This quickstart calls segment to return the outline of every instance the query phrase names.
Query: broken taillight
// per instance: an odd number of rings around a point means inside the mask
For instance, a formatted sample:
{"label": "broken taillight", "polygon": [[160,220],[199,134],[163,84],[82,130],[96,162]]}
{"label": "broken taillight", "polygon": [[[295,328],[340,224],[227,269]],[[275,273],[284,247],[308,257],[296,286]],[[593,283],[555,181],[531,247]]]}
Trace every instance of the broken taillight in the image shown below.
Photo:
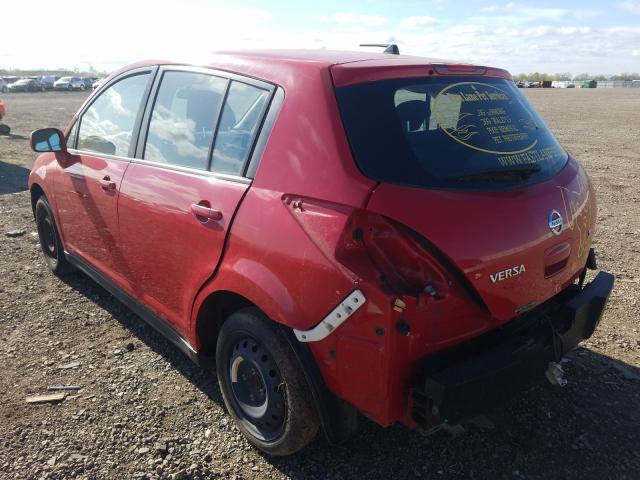
{"label": "broken taillight", "polygon": [[418,234],[407,227],[382,216],[363,210],[355,210],[347,222],[336,249],[336,259],[350,270],[366,281],[373,281],[379,283],[385,291],[395,294],[416,295],[423,293],[438,298],[446,296],[448,289],[448,282],[445,271],[426,249]]}
{"label": "broken taillight", "polygon": [[448,294],[449,282],[447,271],[437,259],[429,252],[428,242],[413,230],[386,217],[364,210],[318,200],[290,195],[285,195],[282,200],[292,215],[309,237],[328,258],[334,257],[346,269],[364,281],[380,285],[384,291],[392,294],[407,295],[425,294],[435,298],[443,298]]}

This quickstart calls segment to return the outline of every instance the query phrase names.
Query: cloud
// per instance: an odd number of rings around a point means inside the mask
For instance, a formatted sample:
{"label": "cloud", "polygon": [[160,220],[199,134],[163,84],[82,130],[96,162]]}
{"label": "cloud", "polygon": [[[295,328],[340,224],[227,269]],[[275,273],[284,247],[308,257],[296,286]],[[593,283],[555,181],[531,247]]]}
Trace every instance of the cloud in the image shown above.
{"label": "cloud", "polygon": [[434,18],[429,16],[411,16],[406,18],[405,18],[400,21],[400,27],[407,29],[415,29],[433,27],[438,25],[438,21]]}
{"label": "cloud", "polygon": [[[573,9],[559,8],[539,7],[531,6],[525,3],[510,2],[503,4],[492,4],[478,9],[483,15],[471,19],[481,23],[490,23],[494,22],[502,24],[521,24],[539,22],[547,23],[548,22],[555,23],[569,19],[581,19],[597,17],[603,13],[601,10],[588,9]],[[640,2],[640,0],[626,0],[630,2]]]}
{"label": "cloud", "polygon": [[[100,22],[87,21],[87,12],[81,9],[66,9],[63,14],[56,3],[35,0],[36,6],[13,1],[2,7],[3,18],[28,18],[30,35],[25,35],[25,22],[3,22],[2,38],[21,38],[20,42],[0,42],[0,57],[4,68],[67,68],[74,67],[87,68],[89,63],[99,69],[111,70],[129,62],[146,58],[180,58],[205,54],[215,49],[222,49],[244,44],[245,35],[260,32],[265,36],[267,30],[271,30],[272,12],[258,8],[228,7],[211,6],[192,0],[185,0],[178,6],[173,2],[162,0],[150,1],[110,0],[109,7],[100,12]],[[91,41],[73,42],[70,48],[56,49],[46,48],[52,23],[67,26],[73,25],[74,37],[86,39]],[[153,22],[140,22],[139,18],[147,18],[152,10]],[[38,15],[30,14],[35,7]],[[189,21],[178,21],[182,18]]]}
{"label": "cloud", "polygon": [[619,7],[625,10],[636,14],[640,14],[640,0],[627,0],[621,3],[620,2]]}
{"label": "cloud", "polygon": [[342,26],[380,27],[387,22],[387,18],[385,17],[374,15],[363,15],[350,12],[344,13],[336,13],[328,19]]}
{"label": "cloud", "polygon": [[[525,71],[616,73],[636,70],[640,53],[640,25],[601,27],[594,21],[580,21],[572,10],[566,14],[564,9],[538,9],[536,4],[508,3],[503,0],[486,1],[497,8],[478,13],[485,21],[473,16],[446,19],[445,13],[436,15],[441,25],[429,26],[430,21],[408,20],[412,18],[424,19],[423,15],[390,17],[349,12],[320,14],[308,13],[296,19],[296,25],[285,25],[276,7],[262,8],[217,7],[201,0],[184,0],[178,4],[168,0],[111,0],[110,8],[101,12],[101,22],[87,22],[85,9],[69,9],[62,12],[57,5],[45,0],[33,0],[37,6],[38,16],[29,15],[34,6],[32,2],[8,2],[1,12],[8,18],[29,18],[29,35],[24,36],[24,24],[20,22],[4,22],[2,38],[20,38],[19,42],[0,42],[0,67],[7,68],[86,68],[90,63],[98,69],[111,70],[128,63],[145,58],[161,58],[183,60],[187,54],[202,63],[210,51],[267,48],[295,48],[357,50],[363,41],[398,43],[403,54],[445,58],[507,68],[514,73]],[[50,25],[74,25],[74,35],[78,38],[90,38],[91,42],[75,42],[72,48],[48,49],[43,47],[50,38]],[[153,22],[139,22],[153,6]],[[113,25],[117,25],[118,35],[113,34]],[[518,21],[524,13],[530,15]]]}
{"label": "cloud", "polygon": [[[542,25],[525,27],[509,25],[495,28],[474,24],[456,26],[443,30],[420,33],[407,32],[398,36],[403,53],[445,58],[505,68],[513,73],[537,71],[569,71],[576,73],[583,71],[607,74],[638,70],[634,65],[640,53],[636,46],[640,44],[640,26],[631,27],[556,26]],[[429,46],[426,52],[425,45]]]}
{"label": "cloud", "polygon": [[457,25],[446,30],[445,32],[450,35],[458,35],[475,36],[484,34],[488,32],[487,27],[483,25],[467,24],[460,24],[462,25]]}

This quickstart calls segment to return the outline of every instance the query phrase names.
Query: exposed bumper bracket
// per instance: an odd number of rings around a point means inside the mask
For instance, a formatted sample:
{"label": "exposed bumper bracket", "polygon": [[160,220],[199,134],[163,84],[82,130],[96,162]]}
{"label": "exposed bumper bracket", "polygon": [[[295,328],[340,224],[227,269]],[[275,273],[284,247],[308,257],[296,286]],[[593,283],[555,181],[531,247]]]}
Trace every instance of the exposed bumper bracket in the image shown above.
{"label": "exposed bumper bracket", "polygon": [[366,301],[366,299],[360,290],[356,289],[349,295],[336,307],[318,324],[314,328],[307,330],[293,330],[298,340],[302,342],[311,342],[321,340],[325,338],[338,327],[348,318],[354,314]]}

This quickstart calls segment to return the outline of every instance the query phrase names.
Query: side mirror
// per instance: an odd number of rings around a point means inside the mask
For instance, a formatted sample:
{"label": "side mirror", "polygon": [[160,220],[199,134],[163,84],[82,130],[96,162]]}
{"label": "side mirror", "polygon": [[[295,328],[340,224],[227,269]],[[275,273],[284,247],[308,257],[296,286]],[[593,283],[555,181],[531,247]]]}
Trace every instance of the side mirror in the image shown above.
{"label": "side mirror", "polygon": [[36,152],[66,152],[66,142],[63,133],[59,130],[55,128],[46,128],[33,131],[30,136],[30,142],[32,150]]}

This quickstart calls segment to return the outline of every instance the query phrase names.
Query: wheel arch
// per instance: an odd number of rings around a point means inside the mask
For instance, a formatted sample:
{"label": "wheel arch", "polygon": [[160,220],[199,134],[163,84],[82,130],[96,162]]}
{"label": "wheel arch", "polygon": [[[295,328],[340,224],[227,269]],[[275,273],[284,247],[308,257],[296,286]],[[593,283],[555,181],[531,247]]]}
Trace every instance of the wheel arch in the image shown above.
{"label": "wheel arch", "polygon": [[203,300],[198,309],[195,322],[196,349],[204,355],[212,357],[215,355],[215,350],[218,334],[223,323],[232,314],[238,310],[247,307],[254,307],[259,308],[255,304],[245,297],[235,292],[224,290],[218,290],[210,294]]}
{"label": "wheel arch", "polygon": [[39,183],[33,182],[30,188],[31,201],[32,211],[35,218],[35,212],[36,204],[38,200],[41,196],[45,196],[47,198],[43,188],[42,188]]}
{"label": "wheel arch", "polygon": [[[314,405],[321,421],[321,426],[327,440],[332,444],[338,444],[343,442],[347,439],[357,430],[358,420],[357,410],[329,391],[325,383],[318,365],[308,345],[298,341],[291,327],[277,321],[270,317],[267,311],[245,296],[230,290],[217,290],[207,295],[199,304],[195,318],[195,332],[196,348],[200,357],[210,359],[215,357],[215,350],[219,331],[226,319],[235,312],[243,308],[252,307],[259,309],[273,322],[278,325],[291,348],[311,390]],[[203,364],[210,364],[206,360]]]}

